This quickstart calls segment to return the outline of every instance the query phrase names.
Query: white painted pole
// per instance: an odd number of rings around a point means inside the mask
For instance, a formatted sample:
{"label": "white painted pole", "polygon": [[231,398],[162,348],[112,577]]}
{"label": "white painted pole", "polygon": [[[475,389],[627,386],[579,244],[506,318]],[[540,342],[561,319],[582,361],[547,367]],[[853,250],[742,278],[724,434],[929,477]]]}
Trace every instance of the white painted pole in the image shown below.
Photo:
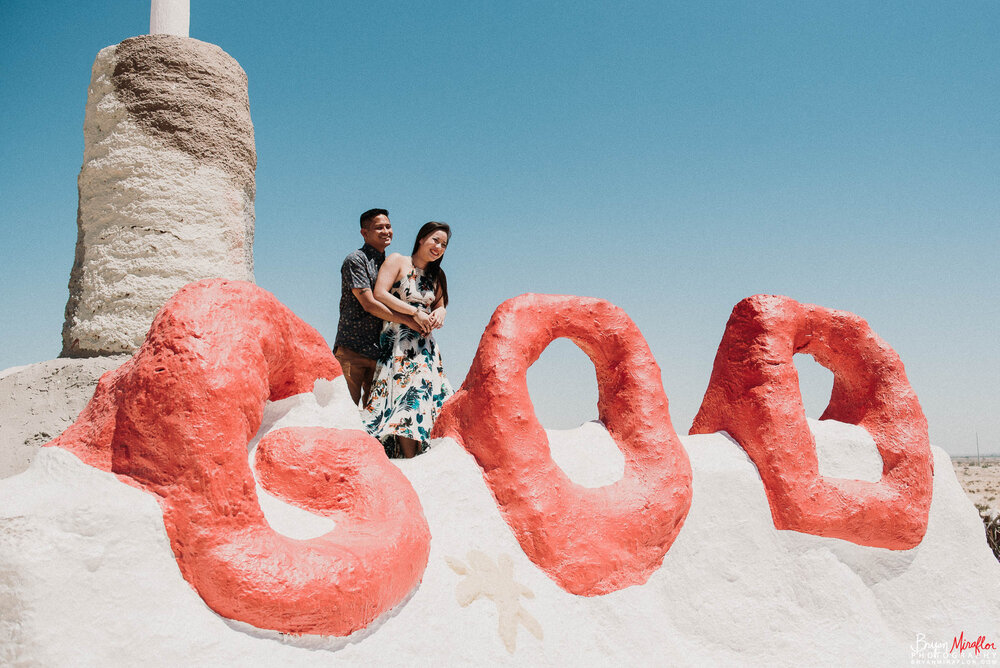
{"label": "white painted pole", "polygon": [[151,0],[150,25],[149,34],[167,34],[185,37],[189,37],[190,9],[190,0]]}

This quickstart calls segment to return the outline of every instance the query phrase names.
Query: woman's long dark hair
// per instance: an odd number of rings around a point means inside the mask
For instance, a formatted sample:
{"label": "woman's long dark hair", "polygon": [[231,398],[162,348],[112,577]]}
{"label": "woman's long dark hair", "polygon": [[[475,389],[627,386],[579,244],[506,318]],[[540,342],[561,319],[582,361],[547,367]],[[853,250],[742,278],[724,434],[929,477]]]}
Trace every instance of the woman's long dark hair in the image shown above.
{"label": "woman's long dark hair", "polygon": [[[424,276],[436,286],[440,285],[443,298],[444,307],[448,305],[448,299],[447,280],[445,274],[440,266],[444,256],[432,262],[429,262],[424,269]],[[450,227],[447,223],[431,221],[424,224],[418,232],[412,251],[411,256],[417,253],[420,243],[427,237],[437,231],[442,230],[446,233],[448,239],[450,242],[451,232]]]}

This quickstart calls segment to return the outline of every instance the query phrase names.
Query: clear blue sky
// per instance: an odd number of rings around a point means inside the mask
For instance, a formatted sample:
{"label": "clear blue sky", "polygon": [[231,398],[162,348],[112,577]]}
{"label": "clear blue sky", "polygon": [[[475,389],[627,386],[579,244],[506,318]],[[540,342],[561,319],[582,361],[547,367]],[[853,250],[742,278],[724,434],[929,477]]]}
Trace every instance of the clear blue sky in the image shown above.
{"label": "clear blue sky", "polygon": [[[431,219],[449,221],[456,232],[444,263],[453,299],[447,324],[438,336],[456,386],[466,374],[484,325],[498,303],[523,291],[601,296],[623,307],[642,329],[662,369],[675,427],[685,434],[701,400],[730,310],[743,296],[771,292],[858,313],[899,352],[929,420],[932,442],[954,454],[974,452],[977,432],[984,452],[1000,452],[998,253],[1000,246],[1000,5],[995,2],[458,2],[264,2],[257,0],[192,0],[190,36],[222,46],[247,70],[257,150],[256,279],[331,340],[336,330],[340,259],[359,243],[357,214],[375,205],[390,209],[397,237],[392,249],[407,253],[418,225]],[[148,2],[4,1],[0,7],[0,129],[1,369],[57,357],[76,234],[76,178],[83,158],[82,126],[90,68],[98,49],[148,30]],[[528,373],[533,399],[547,426],[571,426],[596,416],[593,368],[573,345],[559,342]],[[816,417],[829,396],[830,375],[814,365],[802,364],[807,412]]]}

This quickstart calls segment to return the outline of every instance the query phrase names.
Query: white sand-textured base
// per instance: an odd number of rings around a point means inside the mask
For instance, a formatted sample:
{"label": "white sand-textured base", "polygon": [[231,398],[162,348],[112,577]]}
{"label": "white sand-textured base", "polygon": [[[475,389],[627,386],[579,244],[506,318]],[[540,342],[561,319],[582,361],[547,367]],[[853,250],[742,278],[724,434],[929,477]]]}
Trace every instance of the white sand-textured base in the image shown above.
{"label": "white sand-textured base", "polygon": [[[398,463],[419,493],[432,533],[430,560],[421,584],[405,602],[364,630],[346,639],[284,636],[223,619],[208,609],[178,573],[154,498],[86,465],[60,449],[43,449],[27,472],[0,482],[0,663],[7,665],[146,666],[479,665],[637,665],[910,665],[914,648],[937,642],[950,646],[954,635],[1000,641],[1000,566],[988,550],[976,512],[960,488],[946,453],[935,448],[935,493],[927,536],[918,548],[903,552],[861,547],[843,541],[774,530],[757,470],[740,448],[722,433],[682,438],[694,471],[694,499],[686,524],[661,567],[646,584],[599,597],[577,597],[560,589],[526,558],[502,518],[474,460],[452,440],[441,440],[427,455]],[[498,630],[498,607],[486,597],[460,607],[455,592],[462,578],[445,559],[467,563],[473,549],[496,561],[506,554],[513,562],[514,579],[534,592],[519,603],[541,625],[541,640],[519,626],[514,653],[507,652]],[[553,455],[571,477],[586,485],[604,484],[621,474],[622,459],[599,423],[589,423],[576,430],[552,434]],[[860,429],[838,423],[809,421],[818,439],[825,474],[877,477],[881,465],[870,438]],[[342,398],[305,396],[271,407],[266,420],[281,427],[294,422],[345,425]],[[304,539],[329,528],[269,498],[267,515],[275,528]]]}

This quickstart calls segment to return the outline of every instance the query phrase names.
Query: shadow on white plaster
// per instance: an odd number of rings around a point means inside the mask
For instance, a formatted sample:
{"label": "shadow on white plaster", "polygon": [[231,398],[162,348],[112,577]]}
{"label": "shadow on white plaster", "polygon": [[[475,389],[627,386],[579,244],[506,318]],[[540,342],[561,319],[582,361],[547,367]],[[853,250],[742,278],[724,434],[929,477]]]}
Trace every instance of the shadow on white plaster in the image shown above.
{"label": "shadow on white plaster", "polygon": [[600,420],[594,419],[584,423],[574,429],[545,429],[550,455],[555,463],[571,481],[585,488],[597,488],[615,484],[624,477],[625,459],[619,446]]}
{"label": "shadow on white plaster", "polygon": [[278,642],[282,644],[304,649],[334,652],[340,651],[353,644],[361,642],[379,631],[388,620],[398,615],[409,602],[420,588],[419,582],[415,588],[398,604],[375,619],[367,626],[347,636],[341,637],[310,634],[295,635],[257,627],[213,613],[235,631],[253,637]]}

